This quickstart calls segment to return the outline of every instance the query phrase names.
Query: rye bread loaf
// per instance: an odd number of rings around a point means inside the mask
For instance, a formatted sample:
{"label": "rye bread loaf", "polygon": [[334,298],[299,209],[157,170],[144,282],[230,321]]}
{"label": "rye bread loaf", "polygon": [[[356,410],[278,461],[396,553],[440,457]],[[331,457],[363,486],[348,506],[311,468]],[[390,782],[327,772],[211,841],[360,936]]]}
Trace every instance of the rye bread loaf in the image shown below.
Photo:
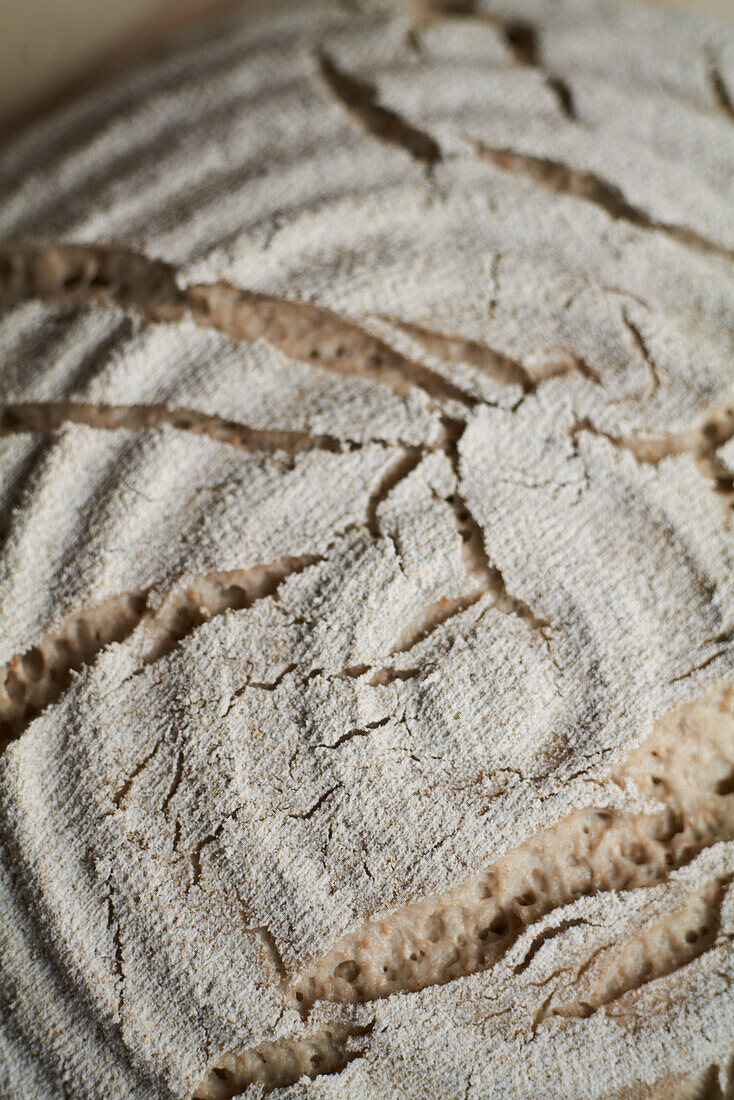
{"label": "rye bread loaf", "polygon": [[731,1097],[734,1008],[734,33],[699,20],[604,0],[460,0],[417,4],[305,1],[235,10],[40,121],[5,149],[0,168],[0,663],[0,1096],[14,1100],[221,1100],[233,1096],[376,1099]]}

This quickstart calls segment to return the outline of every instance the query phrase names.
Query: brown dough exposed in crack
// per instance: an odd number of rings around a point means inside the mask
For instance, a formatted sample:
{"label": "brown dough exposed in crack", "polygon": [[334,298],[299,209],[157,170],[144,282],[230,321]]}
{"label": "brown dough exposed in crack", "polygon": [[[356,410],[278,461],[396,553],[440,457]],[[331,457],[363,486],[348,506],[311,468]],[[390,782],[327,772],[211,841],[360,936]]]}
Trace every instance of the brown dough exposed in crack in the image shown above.
{"label": "brown dough exposed in crack", "polygon": [[[295,1004],[307,1011],[317,999],[340,1001],[371,1000],[395,992],[422,989],[487,967],[505,952],[525,926],[584,895],[654,885],[710,845],[734,839],[734,718],[730,689],[699,705],[695,704],[664,721],[618,776],[648,786],[662,805],[655,812],[635,815],[592,806],[575,812],[448,893],[420,901],[405,910],[387,914],[353,932],[300,976],[294,987]],[[720,887],[708,885],[700,897],[695,894],[679,921],[706,917],[720,902]],[[662,974],[673,968],[664,931],[648,935],[650,965]],[[607,978],[608,989],[592,994],[591,1009],[616,996],[626,980],[617,975]],[[705,931],[695,937],[694,947],[712,942],[715,921],[712,911]],[[695,735],[677,740],[676,734],[691,724]]]}

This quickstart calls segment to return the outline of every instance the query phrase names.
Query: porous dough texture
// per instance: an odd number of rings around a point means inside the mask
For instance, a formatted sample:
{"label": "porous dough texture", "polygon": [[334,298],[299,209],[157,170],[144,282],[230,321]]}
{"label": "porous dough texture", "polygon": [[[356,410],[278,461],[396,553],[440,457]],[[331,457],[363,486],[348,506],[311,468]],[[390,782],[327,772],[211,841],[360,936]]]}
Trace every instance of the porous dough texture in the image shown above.
{"label": "porous dough texture", "polygon": [[0,622],[0,1096],[9,1100],[225,1100],[231,1096],[371,1100],[588,1100],[733,1096],[734,1000],[734,33],[693,18],[604,0],[435,0],[418,4],[303,1],[234,9],[39,122],[5,149],[0,168]]}

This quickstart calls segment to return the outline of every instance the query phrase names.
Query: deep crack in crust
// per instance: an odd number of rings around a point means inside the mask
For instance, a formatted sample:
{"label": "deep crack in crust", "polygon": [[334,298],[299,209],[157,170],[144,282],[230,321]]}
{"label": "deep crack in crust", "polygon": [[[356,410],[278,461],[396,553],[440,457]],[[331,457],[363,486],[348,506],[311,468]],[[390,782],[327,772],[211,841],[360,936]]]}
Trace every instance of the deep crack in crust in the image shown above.
{"label": "deep crack in crust", "polygon": [[359,1045],[350,1049],[347,1040],[368,1035],[371,1027],[336,1025],[300,1040],[283,1040],[261,1044],[245,1052],[222,1059],[195,1091],[193,1100],[228,1100],[243,1093],[250,1084],[261,1084],[265,1092],[292,1084],[305,1076],[311,1078],[324,1074],[338,1073],[355,1058],[360,1056]]}
{"label": "deep crack in crust", "polygon": [[[628,762],[609,777],[615,784],[631,783],[654,797],[661,807],[651,813],[633,815],[599,807],[578,810],[453,890],[377,918],[344,937],[327,954],[299,976],[290,990],[294,1005],[306,1016],[317,1000],[358,1003],[449,982],[491,966],[510,949],[524,929],[556,909],[563,909],[580,897],[657,886],[706,847],[734,839],[734,689],[725,688],[667,718]],[[535,1025],[550,1015],[585,1018],[627,993],[678,970],[713,948],[720,925],[720,908],[732,874],[713,879],[688,894],[683,906],[661,917],[599,959],[595,951],[576,977],[586,974],[576,997],[560,1001],[551,992],[536,1017]],[[194,1096],[228,1097],[245,1084],[258,1080],[272,1088],[295,1079],[291,1041],[267,1046],[267,1059],[259,1047],[217,1062]],[[573,917],[537,937],[514,974],[521,974],[550,936],[588,922]],[[307,1058],[295,1055],[299,1070],[311,1076],[314,1070]]]}
{"label": "deep crack in crust", "polygon": [[[577,811],[454,890],[365,925],[335,945],[330,953],[302,974],[294,988],[295,1004],[306,1012],[318,999],[352,1002],[366,1000],[449,981],[490,965],[511,945],[524,926],[584,895],[657,884],[709,845],[734,839],[734,720],[731,691],[724,691],[708,705],[721,713],[720,725],[694,705],[663,724],[616,780],[628,779],[653,791],[663,807],[654,813],[634,815],[597,807]],[[655,972],[666,973],[676,958],[688,962],[686,937],[678,950],[673,944]],[[707,913],[721,898],[717,888],[712,896],[710,887],[698,900]],[[615,989],[624,979],[613,975],[607,984]],[[712,942],[696,935],[693,945]],[[594,994],[602,1005],[608,991]],[[700,786],[689,777],[698,770]],[[705,935],[714,934],[713,919]]]}
{"label": "deep crack in crust", "polygon": [[546,72],[542,59],[537,28],[530,21],[498,14],[484,8],[474,0],[425,0],[417,5],[417,17],[419,24],[429,24],[434,19],[447,18],[475,20],[495,28],[499,31],[514,62],[519,65],[542,71],[547,85],[557,99],[558,108],[567,119],[576,120],[573,93],[567,81],[552,72]]}
{"label": "deep crack in crust", "polygon": [[17,403],[6,406],[0,413],[0,433],[19,432],[49,433],[66,423],[78,423],[110,430],[117,428],[140,429],[170,425],[181,430],[205,434],[211,438],[255,453],[272,454],[291,457],[310,449],[323,450],[335,453],[357,447],[358,443],[326,435],[315,435],[304,432],[273,429],[254,429],[242,424],[189,409],[170,409],[164,405],[114,406],[67,402]]}
{"label": "deep crack in crust", "polygon": [[429,166],[433,166],[443,158],[437,142],[426,133],[415,128],[395,113],[378,103],[376,89],[372,86],[356,79],[339,68],[326,54],[322,53],[318,59],[321,73],[328,87],[369,132],[380,140],[395,144],[407,150],[411,156]]}
{"label": "deep crack in crust", "polygon": [[187,586],[173,591],[156,607],[148,608],[148,594],[144,592],[116,597],[100,605],[69,616],[61,628],[9,662],[0,689],[0,749],[21,734],[29,722],[46,706],[60,697],[69,684],[72,673],[93,662],[97,655],[113,642],[121,641],[140,627],[141,657],[145,664],[162,659],[194,628],[220,614],[251,607],[255,601],[274,595],[283,581],[321,560],[313,555],[283,559],[243,570],[207,574],[194,578]]}
{"label": "deep crack in crust", "polygon": [[635,937],[619,945],[601,966],[595,966],[588,978],[587,990],[568,1002],[555,1005],[551,1002],[544,1011],[563,1016],[588,1017],[601,1007],[648,982],[675,972],[713,947],[719,927],[723,885],[720,881],[714,881],[688,895],[684,906],[654,922]]}
{"label": "deep crack in crust", "polygon": [[[734,259],[734,251],[704,237],[689,227],[657,221],[648,213],[630,203],[618,187],[593,173],[584,171],[560,162],[528,155],[511,149],[493,149],[478,141],[477,146],[478,155],[489,159],[501,169],[523,175],[533,182],[558,193],[574,196],[597,205],[613,218],[647,230],[658,231],[691,248],[720,255],[728,259]],[[640,336],[635,334],[636,344],[641,344]]]}
{"label": "deep crack in crust", "polygon": [[[18,489],[7,496],[21,516],[35,501],[22,492],[22,472],[42,486],[45,471],[31,449],[45,447],[62,471],[74,446],[157,446],[164,457],[186,438],[203,464],[218,450],[244,452],[234,496],[250,507],[249,478],[267,477],[277,512],[277,477],[292,474],[302,493],[329,468],[347,479],[371,461],[357,510],[293,549],[289,515],[278,516],[271,554],[245,556],[246,568],[162,566],[151,583],[107,585],[108,599],[75,595],[50,632],[22,633],[0,690],[8,790],[35,791],[34,745],[50,755],[49,777],[75,769],[53,746],[59,730],[86,764],[64,795],[44,794],[62,839],[57,862],[73,862],[80,829],[88,847],[74,873],[83,892],[92,865],[104,891],[93,981],[54,888],[61,872],[38,868],[22,827],[7,825],[47,935],[59,936],[75,989],[113,983],[112,1009],[88,1001],[165,1090],[195,1096],[212,1100],[344,1072],[332,1087],[357,1090],[361,1073],[437,1094],[476,1054],[477,1065],[455,1081],[456,1097],[507,1085],[507,1095],[536,1095],[538,1084],[490,1068],[494,1038],[511,1046],[521,1070],[550,1049],[562,1096],[568,1044],[629,1016],[654,1062],[654,1020],[643,1000],[662,989],[672,1035],[677,1004],[707,1007],[701,989],[728,966],[734,744],[731,688],[701,696],[709,677],[731,676],[730,520],[716,510],[733,495],[731,379],[716,374],[720,348],[706,321],[721,315],[730,247],[705,230],[695,203],[670,215],[616,182],[626,167],[581,168],[568,152],[536,155],[533,142],[484,140],[437,84],[426,98],[419,77],[443,51],[497,44],[497,76],[514,80],[521,123],[523,82],[542,98],[541,124],[592,134],[588,73],[566,66],[558,42],[568,30],[524,1],[516,14],[465,1],[421,5],[401,52],[385,63],[383,30],[402,35],[406,24],[344,8],[316,42],[298,26],[293,87],[326,117],[359,165],[363,201],[380,182],[368,174],[379,141],[399,185],[383,201],[416,201],[421,216],[399,239],[417,265],[394,274],[375,205],[356,245],[345,217],[322,238],[312,229],[344,196],[277,193],[285,208],[268,214],[254,265],[246,258],[257,216],[191,276],[179,245],[107,232],[40,216],[41,243],[28,243],[28,226],[0,256],[0,298],[25,334],[26,353],[64,362],[63,338],[32,333],[69,316],[106,316],[120,336],[92,345],[76,377],[27,380],[0,408],[0,433]],[[227,408],[227,395],[204,387],[191,397],[115,386],[116,370],[135,354],[130,332],[206,333],[219,356],[228,337],[243,355],[236,386],[249,394],[263,345],[308,414]],[[313,401],[326,376],[373,410],[394,401],[396,429],[368,432]],[[732,1081],[721,1042],[699,1070],[672,1073],[682,1089],[717,1091]],[[653,898],[645,912],[584,953],[585,940],[613,908],[643,895]],[[728,73],[720,56],[706,56],[704,100],[729,124]],[[627,692],[614,697],[602,634],[631,641]],[[662,256],[671,279],[625,282],[631,248]],[[700,699],[670,713],[620,770],[599,767],[677,701]],[[542,249],[507,227],[504,194],[545,232]],[[705,271],[707,288],[676,326],[676,267],[690,286]],[[561,268],[543,268],[553,234],[574,237],[583,284],[572,285],[576,256],[560,251]],[[701,339],[700,372],[688,379],[676,341],[687,328]],[[594,285],[587,341],[561,324]],[[552,340],[526,340],[547,294]],[[223,198],[258,179],[238,167],[222,175]],[[430,227],[452,209],[470,212],[440,240]],[[375,264],[360,294],[345,289],[366,255]],[[352,19],[365,35],[365,64],[343,34]],[[640,655],[641,621],[651,618],[650,642],[659,664]],[[573,517],[586,508],[586,530],[612,539],[606,556]],[[580,249],[581,234],[600,239],[601,261]],[[338,147],[320,148],[317,154],[339,176]],[[499,228],[489,247],[480,234],[488,210]],[[171,198],[183,207],[205,193],[198,184]],[[546,973],[557,945],[570,945],[570,959]],[[403,61],[419,79],[415,97],[401,82]],[[341,584],[348,617],[333,617],[334,590]],[[104,1095],[128,1095],[139,1087],[105,1083]],[[289,257],[291,220],[305,243]],[[468,997],[480,1028],[472,1033],[462,1006]],[[73,825],[55,807],[84,805]],[[595,602],[596,584],[608,594],[606,619]],[[518,1021],[529,1024],[531,1039],[516,1046]],[[152,1026],[145,990],[159,988]],[[33,838],[35,807],[19,798]],[[135,159],[123,152],[113,162],[124,175]],[[250,102],[238,87],[232,121]],[[200,116],[199,132],[216,123],[217,109]],[[558,563],[573,545],[560,593]],[[79,1088],[72,1055],[61,1072]],[[206,60],[224,86],[227,64]],[[91,490],[120,493],[122,477]],[[252,947],[256,978],[240,963]],[[365,828],[360,801],[380,829]],[[227,493],[235,466],[215,484]],[[492,265],[470,265],[487,248]],[[666,604],[666,577],[678,603]]]}
{"label": "deep crack in crust", "polygon": [[179,286],[175,269],[169,264],[113,246],[85,246],[60,243],[16,248],[0,253],[0,306],[7,307],[24,300],[38,298],[78,305],[90,300],[112,301],[152,321],[169,322],[191,317],[197,324],[219,330],[239,340],[253,341],[261,337],[295,359],[341,375],[363,377],[389,386],[400,396],[413,383],[435,397],[472,405],[473,399],[448,379],[394,351],[386,343],[330,310],[307,303],[270,298],[225,283]]}

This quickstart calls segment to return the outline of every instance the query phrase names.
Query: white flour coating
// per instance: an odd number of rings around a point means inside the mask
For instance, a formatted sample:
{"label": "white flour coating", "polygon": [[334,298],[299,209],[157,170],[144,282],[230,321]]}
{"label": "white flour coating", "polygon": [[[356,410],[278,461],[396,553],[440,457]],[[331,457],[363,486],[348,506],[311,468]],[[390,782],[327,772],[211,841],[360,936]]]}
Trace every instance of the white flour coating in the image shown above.
{"label": "white flour coating", "polygon": [[734,34],[686,16],[583,0],[371,0],[304,2],[236,10],[34,126],[5,150],[0,167],[0,898],[0,1096],[5,1100],[216,1100],[277,1090],[280,1098],[632,1100],[734,1095],[734,535]]}

